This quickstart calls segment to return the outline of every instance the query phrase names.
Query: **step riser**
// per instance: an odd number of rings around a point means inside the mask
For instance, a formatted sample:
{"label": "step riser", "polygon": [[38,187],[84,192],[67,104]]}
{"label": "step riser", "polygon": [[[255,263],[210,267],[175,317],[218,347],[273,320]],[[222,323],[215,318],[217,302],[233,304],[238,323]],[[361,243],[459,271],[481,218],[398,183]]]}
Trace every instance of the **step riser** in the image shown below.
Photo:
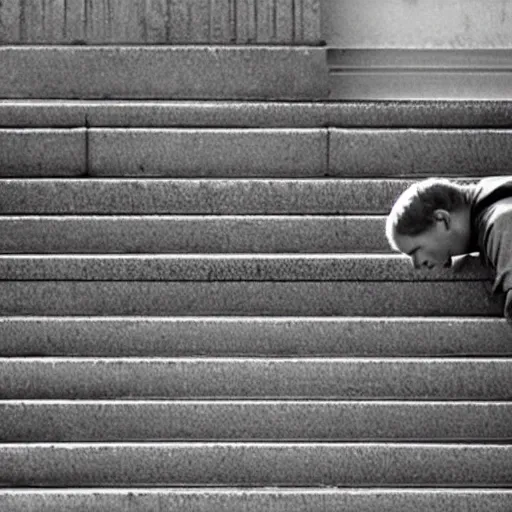
{"label": "step riser", "polygon": [[485,268],[477,256],[464,260],[464,266],[457,270],[443,268],[419,271],[414,269],[409,258],[396,255],[275,255],[204,255],[126,255],[0,255],[0,280],[30,280],[61,281],[65,280],[88,281],[412,281],[427,282],[450,281],[481,281],[490,283],[492,275],[489,269]]}
{"label": "step riser", "polygon": [[[0,140],[7,150],[0,155],[0,176],[9,177],[93,176],[98,177],[139,177],[224,178],[228,177],[249,178],[321,178],[424,177],[438,175],[466,177],[471,176],[506,175],[510,173],[509,163],[512,158],[512,130],[447,129],[344,129],[338,128],[320,129],[165,129],[79,128],[71,130],[61,129],[0,129]],[[65,148],[64,160],[56,159]]]}
{"label": "step riser", "polygon": [[358,512],[442,512],[509,512],[512,507],[512,492],[505,490],[448,490],[444,489],[418,490],[300,490],[242,490],[236,489],[220,490],[143,490],[134,488],[129,490],[105,490],[98,488],[92,490],[54,491],[42,490],[0,491],[0,505],[10,512],[67,512],[71,510],[79,512],[125,512],[131,508],[135,510],[165,510],[169,512],[260,512],[264,510],[279,512],[338,512],[343,509]]}
{"label": "step riser", "polygon": [[512,404],[482,403],[442,403],[302,402],[238,402],[110,403],[73,403],[1,402],[0,414],[3,418],[0,428],[0,442],[53,442],[175,440],[187,441],[202,440],[309,440],[352,441],[418,440],[457,441],[500,440],[512,439]]}
{"label": "step riser", "polygon": [[467,281],[455,282],[329,282],[154,282],[135,281],[129,282],[31,281],[4,281],[0,289],[0,315],[153,315],[157,316],[184,315],[248,315],[365,316],[503,316],[503,301],[501,297],[495,298],[490,296],[488,283]]}
{"label": "step riser", "polygon": [[385,236],[385,217],[310,217],[306,216],[274,217],[253,216],[199,217],[192,216],[118,217],[60,217],[29,216],[25,217],[0,217],[0,253],[212,253],[260,253],[286,252],[290,253],[391,252]]}
{"label": "step riser", "polygon": [[194,445],[181,444],[139,445],[5,445],[0,450],[0,483],[18,485],[65,486],[126,485],[188,485],[335,485],[342,486],[365,485],[435,485],[490,486],[510,487],[512,479],[512,446],[456,445],[341,445],[331,444],[325,445],[203,444],[199,443]]}
{"label": "step riser", "polygon": [[417,356],[512,355],[512,332],[506,321],[499,319],[414,319],[288,318],[167,318],[40,318],[24,317],[0,318],[0,354],[5,357],[38,355],[45,356],[83,356],[126,357],[130,356],[151,357],[195,356],[315,356]]}
{"label": "step riser", "polygon": [[86,179],[54,180],[47,178],[43,180],[33,179],[5,179],[0,182],[0,213],[5,214],[221,214],[229,215],[260,214],[374,214],[387,215],[394,201],[415,180],[345,180],[339,179],[309,180],[293,179],[285,180],[217,179],[171,180],[161,179]]}
{"label": "step riser", "polygon": [[0,156],[0,176],[24,177],[37,176],[45,177],[50,176],[74,177],[87,175],[86,138],[86,128],[74,128],[72,129],[56,129],[8,130],[0,129],[0,145],[2,149]]}
{"label": "step riser", "polygon": [[0,359],[0,399],[91,399],[136,398],[343,398],[497,400],[509,400],[512,395],[512,361],[505,359],[473,360],[433,359],[355,360],[351,359],[333,360],[311,359],[286,360],[272,359],[185,360],[175,359],[165,360],[39,359]]}
{"label": "step riser", "polygon": [[0,78],[0,97],[6,98],[119,99],[290,99],[315,99],[327,97],[327,66],[324,48],[256,47],[214,47],[210,46],[146,47],[129,46],[115,47],[48,47],[7,46],[0,48],[0,68],[4,70]]}
{"label": "step riser", "polygon": [[80,126],[101,127],[207,128],[229,127],[250,128],[322,128],[326,127],[365,128],[457,128],[511,128],[512,101],[435,101],[329,102],[324,103],[286,102],[189,101],[140,101],[32,100],[1,100],[0,105],[0,127],[67,127]]}

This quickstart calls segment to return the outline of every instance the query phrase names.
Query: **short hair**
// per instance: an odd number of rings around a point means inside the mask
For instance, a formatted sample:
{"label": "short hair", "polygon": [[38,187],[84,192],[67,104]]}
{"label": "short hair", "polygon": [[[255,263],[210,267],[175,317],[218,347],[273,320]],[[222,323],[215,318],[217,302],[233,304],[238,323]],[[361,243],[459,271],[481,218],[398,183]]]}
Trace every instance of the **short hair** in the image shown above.
{"label": "short hair", "polygon": [[393,206],[386,222],[386,234],[389,244],[394,250],[398,250],[394,238],[395,234],[410,236],[420,235],[435,223],[434,212],[440,208],[450,212],[456,211],[469,203],[469,196],[470,186],[458,184],[442,178],[429,178],[412,185],[401,194]]}

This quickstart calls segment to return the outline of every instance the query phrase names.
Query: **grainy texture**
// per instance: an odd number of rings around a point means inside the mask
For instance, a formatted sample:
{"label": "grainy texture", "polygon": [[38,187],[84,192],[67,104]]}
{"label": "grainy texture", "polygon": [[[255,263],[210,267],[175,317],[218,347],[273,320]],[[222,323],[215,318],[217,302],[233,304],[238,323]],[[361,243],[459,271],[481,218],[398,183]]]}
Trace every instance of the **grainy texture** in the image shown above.
{"label": "grainy texture", "polygon": [[475,281],[491,281],[491,272],[482,266],[478,257],[472,258],[462,271],[455,272],[450,269],[440,269],[429,271],[418,271],[413,268],[409,258],[400,256],[371,255],[313,255],[309,256],[295,255],[202,255],[60,255],[54,256],[42,255],[28,256],[14,255],[0,256],[0,280],[60,280],[109,281],[306,281]]}
{"label": "grainy texture", "polygon": [[509,400],[512,390],[512,360],[499,358],[403,358],[388,359],[352,358],[335,359],[311,358],[290,359],[286,358],[192,358],[152,359],[52,358],[0,358],[0,399],[76,399],[153,398],[182,399],[201,398],[231,399],[264,398],[371,399],[492,400]]}
{"label": "grainy texture", "polygon": [[194,316],[198,315],[345,316],[501,316],[503,312],[503,300],[489,298],[489,284],[484,282],[350,282],[179,282],[175,281],[159,282],[130,281],[125,282],[41,281],[4,281],[0,290],[0,315],[149,315],[162,316],[177,315]]}
{"label": "grainy texture", "polygon": [[0,44],[30,43],[35,44],[156,44],[254,44],[319,45],[321,41],[319,0],[108,0],[8,0],[0,5]]}
{"label": "grainy texture", "polygon": [[0,46],[0,98],[71,99],[249,99],[293,99],[300,100],[326,98],[328,92],[327,67],[324,50],[320,48],[205,46],[97,46],[93,47],[37,46]]}
{"label": "grainy texture", "polygon": [[158,178],[152,179],[139,178],[53,179],[4,179],[0,188],[0,214],[7,214],[122,214],[236,214],[240,215],[257,214],[387,214],[397,196],[411,184],[412,180],[277,179],[191,179],[187,180]]}
{"label": "grainy texture", "polygon": [[512,479],[512,446],[508,445],[380,444],[363,443],[345,444],[272,444],[256,443],[134,444],[39,445],[33,446],[11,444],[0,447],[0,481],[15,485],[66,486],[126,485],[131,486],[152,484],[169,485],[255,485],[260,486],[293,485],[358,486],[365,485],[388,486],[414,485],[447,486],[469,486],[477,482],[481,485],[508,487]]}
{"label": "grainy texture", "polygon": [[317,128],[321,127],[384,128],[509,128],[512,124],[512,101],[459,101],[455,102],[439,101],[317,102],[201,101],[132,101],[36,100],[0,100],[0,127],[84,126],[87,117],[88,125],[94,127],[144,127],[217,128],[221,127],[258,128]]}
{"label": "grainy texture", "polygon": [[229,356],[349,356],[494,356],[512,355],[512,331],[504,319],[492,318],[401,318],[257,317],[91,317],[16,317],[0,317],[0,355],[5,356],[95,356],[118,357]]}
{"label": "grainy texture", "polygon": [[0,129],[0,177],[29,177],[82,176],[86,174],[86,129]]}
{"label": "grainy texture", "polygon": [[321,176],[327,172],[327,131],[320,129],[268,129],[264,130],[252,129],[213,129],[209,130],[197,129],[95,129],[90,130],[89,147],[90,174],[94,176],[131,176],[206,177],[210,176],[251,177]]}
{"label": "grainy texture", "polygon": [[489,489],[470,490],[450,489],[378,489],[305,489],[297,488],[273,490],[265,489],[171,489],[122,489],[116,490],[95,489],[66,491],[58,490],[0,490],[0,504],[11,512],[103,512],[107,510],[114,512],[125,512],[131,508],[135,510],[159,510],[163,507],[169,512],[233,512],[242,510],[246,512],[260,512],[265,509],[277,512],[337,512],[341,509],[362,512],[447,512],[509,512],[512,507],[512,491],[504,489],[495,490]]}
{"label": "grainy texture", "polygon": [[[510,174],[510,163],[512,159],[512,131],[507,129],[499,130],[489,130],[471,129],[465,130],[393,129],[386,130],[370,129],[351,130],[330,128],[330,143],[329,174],[339,176],[391,177],[410,176],[426,177],[434,175],[457,176],[481,176],[503,174]],[[373,151],[367,151],[370,146]]]}
{"label": "grainy texture", "polygon": [[216,441],[229,440],[376,441],[397,440],[478,441],[512,437],[512,404],[503,402],[432,402],[316,401],[140,401],[128,403],[121,401],[82,402],[72,401],[39,402],[25,401],[0,401],[0,441],[5,442],[60,442],[172,440],[209,440]]}
{"label": "grainy texture", "polygon": [[18,217],[2,216],[0,220],[0,253],[206,253],[312,253],[335,252],[391,252],[384,231],[385,218],[376,216],[361,217],[353,216],[124,216],[24,216]]}

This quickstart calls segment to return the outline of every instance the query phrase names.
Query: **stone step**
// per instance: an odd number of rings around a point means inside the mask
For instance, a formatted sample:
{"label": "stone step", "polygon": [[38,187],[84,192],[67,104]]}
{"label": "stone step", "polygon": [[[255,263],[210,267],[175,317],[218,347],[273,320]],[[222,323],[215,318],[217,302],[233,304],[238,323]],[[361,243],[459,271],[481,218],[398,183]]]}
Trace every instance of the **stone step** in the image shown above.
{"label": "stone step", "polygon": [[[0,179],[0,214],[16,214],[20,215],[71,214],[186,214],[254,215],[291,214],[331,215],[350,214],[375,214],[386,215],[401,192],[416,180],[400,179],[224,179],[139,179],[135,178],[55,179],[23,179]],[[462,183],[476,180],[456,180]]]}
{"label": "stone step", "polygon": [[69,486],[81,487],[100,486],[191,485],[300,486],[409,486],[510,487],[512,480],[512,445],[452,444],[331,443],[117,443],[68,443],[62,444],[8,444],[0,447],[0,480],[4,485],[56,487]]}
{"label": "stone step", "polygon": [[490,296],[491,283],[483,281],[436,281],[430,282],[358,281],[268,281],[264,282],[246,281],[214,282],[192,281],[4,281],[0,289],[0,315],[54,315],[161,316],[241,315],[258,316],[395,316],[503,316],[504,303],[503,296]]}
{"label": "stone step", "polygon": [[293,129],[281,134],[279,129],[230,129],[207,129],[91,128],[89,132],[89,174],[100,177],[117,176],[152,176],[207,177],[211,176],[264,177],[272,176],[289,177],[422,177],[436,175],[461,176],[485,176],[491,174],[509,174],[512,155],[512,129],[367,129],[359,128]]}
{"label": "stone step", "polygon": [[146,216],[0,216],[0,253],[38,253],[212,253],[385,253],[391,251],[385,235],[385,216],[312,216],[304,215],[282,216],[199,216],[195,215],[185,216],[160,215]]}
{"label": "stone step", "polygon": [[396,488],[359,489],[289,488],[272,489],[208,488],[152,489],[148,488],[108,489],[102,487],[89,489],[24,489],[0,490],[0,505],[10,512],[103,512],[107,510],[114,512],[124,512],[130,508],[141,511],[165,510],[169,512],[259,512],[266,510],[285,512],[338,512],[343,509],[358,512],[442,512],[509,512],[512,507],[512,491],[507,489],[465,489],[443,488],[418,489]]}
{"label": "stone step", "polygon": [[0,358],[0,398],[5,400],[42,399],[100,399],[131,398],[200,399],[204,398],[275,399],[348,399],[508,400],[512,397],[512,358],[280,358],[59,358]]}
{"label": "stone step", "polygon": [[234,101],[110,100],[28,100],[4,99],[0,102],[0,127],[66,127],[87,126],[91,127],[216,128],[322,128],[326,127],[363,128],[491,128],[510,128],[512,120],[512,101],[376,101],[338,102]]}
{"label": "stone step", "polygon": [[322,281],[412,281],[416,282],[479,281],[490,283],[493,274],[483,266],[478,255],[456,258],[455,269],[447,268],[415,270],[408,256],[381,254],[314,254],[310,255],[288,254],[156,254],[143,254],[59,255],[0,255],[0,280],[5,281],[203,281],[207,282],[222,281]]}
{"label": "stone step", "polygon": [[86,147],[87,131],[85,127],[63,129],[55,128],[20,129],[0,129],[0,145],[2,149],[0,156],[0,176],[24,177],[29,176],[47,177],[52,176],[68,177],[84,176],[87,172],[87,160]]}
{"label": "stone step", "polygon": [[492,318],[421,318],[267,317],[16,317],[0,317],[0,355],[5,357],[20,356],[95,356],[111,357],[250,356],[377,356],[491,356],[499,357],[512,355],[512,330],[504,319]]}
{"label": "stone step", "polygon": [[411,441],[499,441],[512,440],[512,402],[456,402],[300,401],[75,401],[20,401],[0,400],[0,442],[5,443],[17,442],[160,441],[187,441],[206,440],[371,441],[406,440]]}
{"label": "stone step", "polygon": [[310,100],[328,97],[326,52],[324,48],[272,46],[133,46],[0,46],[0,68],[4,71],[0,77],[0,98],[72,99],[269,99]]}
{"label": "stone step", "polygon": [[[0,177],[56,177],[83,176],[104,177],[235,178],[348,178],[423,177],[437,175],[459,177],[497,175],[509,175],[512,155],[512,131],[508,129],[328,128],[83,128],[0,128],[0,143],[8,149],[0,155]],[[64,160],[58,160],[64,150]]]}

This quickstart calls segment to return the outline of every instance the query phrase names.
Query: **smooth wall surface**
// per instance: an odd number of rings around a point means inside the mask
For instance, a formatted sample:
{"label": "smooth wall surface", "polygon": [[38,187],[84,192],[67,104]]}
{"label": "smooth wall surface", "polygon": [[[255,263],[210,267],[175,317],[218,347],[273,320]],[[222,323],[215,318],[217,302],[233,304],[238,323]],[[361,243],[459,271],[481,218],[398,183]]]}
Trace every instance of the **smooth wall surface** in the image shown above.
{"label": "smooth wall surface", "polygon": [[512,49],[512,0],[322,0],[322,34],[329,46],[351,49],[392,49]]}

